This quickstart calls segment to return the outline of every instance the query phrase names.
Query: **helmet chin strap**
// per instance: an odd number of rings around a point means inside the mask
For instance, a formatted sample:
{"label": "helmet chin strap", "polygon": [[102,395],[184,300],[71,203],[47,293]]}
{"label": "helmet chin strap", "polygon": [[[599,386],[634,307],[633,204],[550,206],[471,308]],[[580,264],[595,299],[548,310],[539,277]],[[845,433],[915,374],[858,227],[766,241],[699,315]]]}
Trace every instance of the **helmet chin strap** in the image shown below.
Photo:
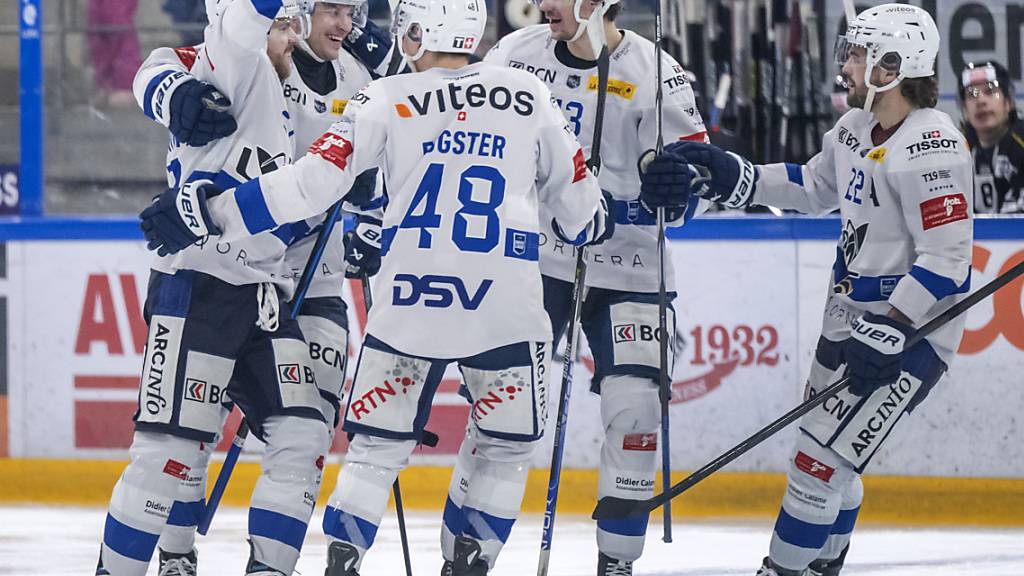
{"label": "helmet chin strap", "polygon": [[869,113],[873,113],[872,109],[876,94],[889,91],[899,85],[904,78],[903,73],[899,73],[895,79],[883,86],[875,86],[871,81],[871,76],[874,69],[874,63],[869,62],[865,69],[864,80],[868,90],[863,109]]}
{"label": "helmet chin strap", "polygon": [[[599,33],[603,34],[603,17],[612,4],[606,0],[602,1],[600,5],[596,7],[588,19],[583,19],[580,12],[583,3],[590,0],[577,0],[574,2],[573,13],[574,18],[578,24],[577,30],[568,42],[574,42],[580,38],[584,32],[588,33],[591,45],[594,50],[595,59],[600,48],[599,44],[595,48],[595,38],[594,34]],[[600,31],[595,29],[600,27]]]}

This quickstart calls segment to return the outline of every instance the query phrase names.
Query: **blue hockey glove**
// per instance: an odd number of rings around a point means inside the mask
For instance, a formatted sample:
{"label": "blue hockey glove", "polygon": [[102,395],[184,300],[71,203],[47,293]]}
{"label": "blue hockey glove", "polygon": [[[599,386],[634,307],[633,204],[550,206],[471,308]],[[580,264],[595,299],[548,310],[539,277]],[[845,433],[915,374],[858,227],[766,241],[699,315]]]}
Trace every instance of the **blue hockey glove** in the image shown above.
{"label": "blue hockey glove", "polygon": [[357,206],[366,206],[372,202],[375,194],[378,170],[376,167],[363,172],[357,176],[351,187],[344,197],[345,202]]}
{"label": "blue hockey glove", "polygon": [[233,134],[237,129],[236,120],[227,110],[231,102],[212,85],[196,80],[188,80],[174,89],[170,99],[169,131],[182,143],[197,147]]}
{"label": "blue hockey glove", "polygon": [[638,161],[638,168],[641,182],[640,203],[648,212],[656,213],[658,208],[665,208],[666,221],[672,222],[682,217],[691,199],[693,184],[701,182],[701,176],[693,166],[671,155],[662,154],[656,156],[654,150],[647,150]]}
{"label": "blue hockey glove", "polygon": [[727,152],[713,145],[687,141],[678,141],[666,145],[663,154],[671,157],[678,167],[682,162],[692,166],[701,177],[691,180],[691,193],[731,208],[743,208],[751,204],[759,173],[749,161],[731,152]]}
{"label": "blue hockey glove", "polygon": [[361,27],[354,23],[352,29],[343,42],[344,47],[369,69],[380,75],[384,73],[378,69],[384,66],[389,54],[393,41],[391,34],[378,26],[371,20],[367,19]]}
{"label": "blue hockey glove", "polygon": [[911,326],[889,317],[870,313],[866,313],[851,324],[851,337],[846,340],[844,350],[847,367],[846,374],[851,378],[850,391],[858,396],[867,396],[882,387],[896,382],[900,375],[905,353],[905,345],[915,332]]}
{"label": "blue hockey glove", "polygon": [[381,222],[376,219],[360,215],[355,229],[345,235],[345,253],[344,258],[346,263],[345,278],[351,278],[370,277],[376,274],[381,266]]}
{"label": "blue hockey glove", "polygon": [[551,225],[556,236],[565,243],[578,247],[599,245],[614,235],[615,225],[614,203],[610,193],[603,191],[599,207],[591,223],[574,239],[569,239],[561,228],[556,219],[552,219]]}
{"label": "blue hockey glove", "polygon": [[222,192],[208,181],[200,180],[185,185],[179,189],[169,188],[155,199],[153,203],[140,213],[140,226],[147,242],[147,249],[156,251],[161,256],[174,254],[210,235],[219,235],[221,231],[211,218],[206,206],[206,199]]}

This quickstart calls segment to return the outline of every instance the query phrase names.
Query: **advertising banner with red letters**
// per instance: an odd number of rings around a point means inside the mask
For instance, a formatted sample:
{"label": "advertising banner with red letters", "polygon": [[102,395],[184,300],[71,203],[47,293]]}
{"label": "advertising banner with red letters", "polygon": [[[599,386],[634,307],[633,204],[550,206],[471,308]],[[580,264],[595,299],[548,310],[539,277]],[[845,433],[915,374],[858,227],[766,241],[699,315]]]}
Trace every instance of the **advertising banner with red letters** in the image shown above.
{"label": "advertising banner with red letters", "polygon": [[[130,441],[147,329],[142,313],[150,258],[140,241],[33,241],[7,243],[8,275],[0,281],[0,292],[7,297],[9,448],[12,457],[70,458],[124,458]],[[833,242],[809,240],[672,241],[671,245],[677,278],[675,360],[671,398],[672,458],[675,469],[692,471],[799,403],[818,334],[835,249]],[[1017,281],[970,312],[963,342],[950,372],[921,407],[901,421],[871,465],[875,473],[918,475],[1024,477],[1024,445],[1020,441],[1024,363],[1024,283]],[[585,346],[576,370],[564,464],[578,468],[596,468],[603,434],[598,397],[588,391],[594,362]],[[453,464],[471,408],[458,393],[459,372],[451,370],[437,393],[427,428],[441,436],[438,447],[419,449],[413,459],[419,463]],[[974,245],[973,287],[977,288],[1024,258],[1020,241],[986,241]],[[784,472],[797,429],[791,427],[729,466],[733,470]],[[359,286],[347,281],[351,336],[347,353],[354,360],[365,323]],[[613,326],[621,338],[654,338],[656,326]],[[548,429],[552,429],[561,370],[555,365],[551,370]],[[627,437],[632,450],[657,450],[657,435]],[[550,433],[535,457],[536,466],[548,465]],[[229,441],[237,422],[237,411],[225,426]],[[344,451],[344,434],[339,435],[336,450]]]}

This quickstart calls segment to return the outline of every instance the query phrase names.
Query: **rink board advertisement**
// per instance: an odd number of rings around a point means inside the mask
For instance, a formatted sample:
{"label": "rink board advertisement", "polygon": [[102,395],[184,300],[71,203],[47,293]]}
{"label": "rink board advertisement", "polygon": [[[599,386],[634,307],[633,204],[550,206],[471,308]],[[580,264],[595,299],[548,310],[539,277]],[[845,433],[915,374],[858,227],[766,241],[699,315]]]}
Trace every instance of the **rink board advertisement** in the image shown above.
{"label": "rink board advertisement", "polygon": [[[146,332],[142,313],[150,259],[141,242],[130,240],[51,241],[8,241],[4,277],[0,277],[0,298],[6,306],[6,372],[10,456],[36,458],[124,458],[129,444]],[[671,241],[678,283],[676,357],[671,408],[673,465],[676,470],[694,470],[797,404],[802,398],[804,380],[818,332],[835,249],[832,240],[781,238]],[[876,457],[872,468],[875,473],[924,476],[1024,477],[1024,445],[1020,442],[1021,378],[1024,368],[1024,318],[1021,281],[971,310],[963,343],[952,370],[922,406],[898,425],[898,431]],[[566,467],[596,469],[602,433],[598,397],[588,391],[592,361],[585,347],[577,367],[565,457]],[[420,448],[414,457],[418,463],[452,465],[470,408],[457,393],[457,372],[450,372],[436,399],[428,427],[443,439],[437,449]],[[980,240],[975,243],[973,281],[975,289],[1024,258],[1024,243],[1019,239]],[[733,471],[783,472],[796,429],[788,429],[731,465]],[[347,283],[351,332],[349,355],[355,355],[365,321],[358,285]],[[653,333],[653,327],[623,327],[624,337],[644,338]],[[545,468],[550,451],[539,450],[534,464]],[[555,406],[559,383],[552,381],[550,406]]]}

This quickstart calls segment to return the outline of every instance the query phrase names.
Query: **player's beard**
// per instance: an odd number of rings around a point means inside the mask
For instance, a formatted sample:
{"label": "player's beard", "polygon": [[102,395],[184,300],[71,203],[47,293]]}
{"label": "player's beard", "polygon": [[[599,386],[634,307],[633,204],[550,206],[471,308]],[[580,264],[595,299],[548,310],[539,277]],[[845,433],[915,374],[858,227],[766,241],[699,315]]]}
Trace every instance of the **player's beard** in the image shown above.
{"label": "player's beard", "polygon": [[851,108],[856,108],[863,109],[867,98],[867,89],[858,86],[855,90],[847,93],[847,105]]}

